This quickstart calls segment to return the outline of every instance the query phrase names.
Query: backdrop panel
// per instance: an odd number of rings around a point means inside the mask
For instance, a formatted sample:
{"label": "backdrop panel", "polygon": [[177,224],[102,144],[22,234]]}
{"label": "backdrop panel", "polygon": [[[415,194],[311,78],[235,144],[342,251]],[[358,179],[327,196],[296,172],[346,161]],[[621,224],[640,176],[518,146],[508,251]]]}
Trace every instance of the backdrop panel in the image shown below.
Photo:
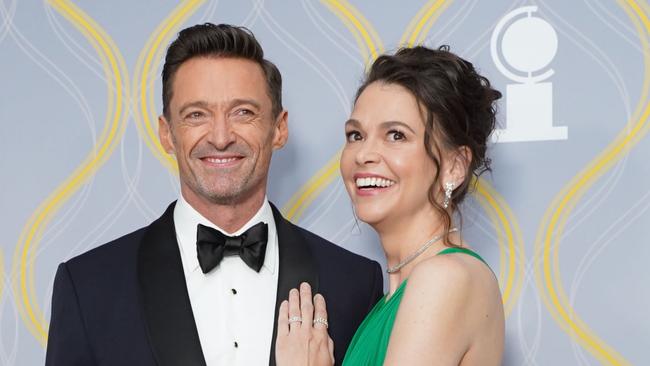
{"label": "backdrop panel", "polygon": [[161,65],[166,46],[182,27],[201,22],[230,23],[250,27],[284,75],[284,102],[290,117],[290,141],[273,159],[269,197],[295,222],[351,250],[386,263],[373,230],[355,220],[338,172],[338,154],[344,142],[343,124],[350,113],[353,95],[367,66],[380,53],[393,51],[403,44],[450,45],[453,51],[472,61],[505,96],[500,102],[499,128],[490,147],[494,171],[482,177],[476,191],[462,207],[466,240],[487,259],[500,280],[507,317],[506,365],[649,365],[650,357],[649,281],[650,238],[650,145],[647,138],[650,110],[650,4],[640,1],[517,1],[442,0],[399,2],[382,0],[210,1],[34,1],[0,0],[0,200],[2,211],[0,241],[0,365],[34,365],[43,364],[53,278],[58,263],[149,223],[180,193],[174,163],[157,142],[157,116],[161,110]]}

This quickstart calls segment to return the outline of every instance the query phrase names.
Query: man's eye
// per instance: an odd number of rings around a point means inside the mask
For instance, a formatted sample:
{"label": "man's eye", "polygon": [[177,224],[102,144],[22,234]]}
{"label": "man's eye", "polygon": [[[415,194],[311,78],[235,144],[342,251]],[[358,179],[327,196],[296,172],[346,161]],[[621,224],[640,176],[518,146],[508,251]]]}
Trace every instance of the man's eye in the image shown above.
{"label": "man's eye", "polygon": [[394,141],[404,140],[407,137],[401,132],[396,130],[392,130],[388,132],[389,140]]}
{"label": "man's eye", "polygon": [[187,116],[187,118],[194,119],[198,119],[203,117],[205,115],[202,112],[198,111],[193,111],[195,112],[190,112]]}
{"label": "man's eye", "polygon": [[240,116],[249,116],[254,114],[254,112],[248,109],[243,108],[235,111],[235,115]]}
{"label": "man's eye", "polygon": [[346,132],[346,140],[349,142],[360,141],[362,138],[361,134],[357,131],[349,131],[351,132]]}

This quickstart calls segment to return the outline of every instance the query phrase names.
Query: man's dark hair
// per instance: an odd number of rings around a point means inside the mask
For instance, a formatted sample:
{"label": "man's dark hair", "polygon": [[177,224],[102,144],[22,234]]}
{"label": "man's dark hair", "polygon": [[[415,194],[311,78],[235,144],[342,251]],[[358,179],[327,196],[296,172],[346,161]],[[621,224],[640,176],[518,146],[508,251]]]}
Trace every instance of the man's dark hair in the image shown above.
{"label": "man's dark hair", "polygon": [[267,82],[267,91],[272,103],[272,113],[275,118],[283,110],[281,97],[282,81],[280,72],[274,64],[264,58],[263,50],[251,31],[247,28],[223,24],[216,25],[211,23],[205,23],[186,28],[180,32],[177,39],[173,41],[168,48],[162,73],[163,87],[163,115],[170,122],[170,114],[169,105],[172,98],[174,77],[179,67],[187,60],[197,57],[224,57],[241,58],[253,61],[260,65]]}

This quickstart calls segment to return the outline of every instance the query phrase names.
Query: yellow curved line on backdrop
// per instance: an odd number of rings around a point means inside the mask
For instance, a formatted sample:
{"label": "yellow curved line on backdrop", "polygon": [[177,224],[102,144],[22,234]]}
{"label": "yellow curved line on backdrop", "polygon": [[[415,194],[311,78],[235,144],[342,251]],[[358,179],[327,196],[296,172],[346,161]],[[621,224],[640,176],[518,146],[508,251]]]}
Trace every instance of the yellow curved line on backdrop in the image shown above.
{"label": "yellow curved line on backdrop", "polygon": [[[433,9],[436,7],[432,7],[432,9],[426,13],[424,19],[416,26],[416,30],[414,34],[420,33],[419,37],[412,36],[409,40],[409,45],[419,44],[423,43],[426,36],[429,32],[431,28],[438,16],[448,8],[452,1],[445,1],[440,5],[440,9]],[[419,30],[421,26],[421,31]]]}
{"label": "yellow curved line on backdrop", "polygon": [[419,21],[424,15],[433,4],[439,0],[429,0],[426,4],[422,6],[416,14],[416,15],[412,17],[404,31],[402,35],[398,44],[401,46],[408,46],[407,40],[410,35],[414,33],[414,29],[416,25]]}
{"label": "yellow curved line on backdrop", "polygon": [[441,14],[448,8],[452,1],[438,0],[431,0],[420,9],[416,15],[410,22],[400,41],[400,45],[405,45],[411,47],[422,42],[424,38],[429,31],[439,16]]}
{"label": "yellow curved line on backdrop", "polygon": [[[99,168],[108,158],[122,137],[125,128],[127,115],[124,106],[125,92],[122,87],[128,77],[124,60],[115,44],[103,29],[86,14],[72,3],[66,0],[53,0],[48,3],[76,27],[88,40],[101,58],[108,85],[108,108],[104,128],[97,143],[82,163],[64,183],[59,186],[38,208],[32,215],[25,226],[18,243],[13,265],[17,267],[18,275],[17,292],[21,293],[17,300],[20,312],[29,330],[42,345],[46,344],[47,335],[45,319],[36,301],[34,281],[34,255],[44,229],[64,202],[82,186]],[[113,102],[113,92],[115,92],[115,102]],[[110,82],[116,83],[113,87]]]}
{"label": "yellow curved line on backdrop", "polygon": [[[490,185],[482,179],[479,179],[476,186],[477,198],[492,221],[497,234],[497,240],[500,248],[499,255],[500,260],[499,283],[503,284],[502,297],[506,317],[511,313],[517,301],[522,289],[523,281],[525,274],[525,254],[523,242],[523,237],[516,217],[503,197]],[[504,245],[504,235],[505,233],[505,240],[506,244]],[[505,269],[507,262],[507,272]]]}
{"label": "yellow curved line on backdrop", "polygon": [[[340,150],[317,173],[295,193],[282,208],[282,212],[289,221],[297,222],[308,207],[329,184],[339,177],[339,164]],[[353,24],[354,28],[348,27],[353,36],[361,38],[366,43],[360,46],[360,51],[363,56],[369,53],[373,57],[371,61],[377,56],[377,50],[383,53],[383,47],[377,33],[369,22],[355,9],[347,1],[323,0],[323,2],[327,7],[331,11],[347,25]]]}
{"label": "yellow curved line on backdrop", "polygon": [[331,12],[335,14],[343,23],[348,30],[353,36],[359,50],[364,61],[364,65],[368,65],[368,60],[371,60],[370,52],[366,46],[363,38],[354,26],[354,24],[347,19],[336,7],[330,5],[330,1],[322,0],[320,1],[329,8]]}
{"label": "yellow curved line on backdrop", "polygon": [[322,168],[297,192],[293,196],[282,208],[283,215],[289,220],[293,222],[297,222],[303,214],[305,210],[332,181],[339,177],[340,158],[341,150],[339,150],[329,162]]}
{"label": "yellow curved line on backdrop", "polygon": [[[497,242],[500,243],[505,242],[503,237],[505,229],[501,225],[499,219],[487,200],[478,193],[475,197],[477,201],[481,206],[487,215],[493,228],[494,228],[497,236]],[[498,280],[499,284],[503,284],[506,280],[508,268],[506,267],[506,263],[507,259],[505,255],[505,250],[499,250],[499,263]],[[503,303],[507,302],[506,301],[504,296]],[[477,184],[476,188],[478,191],[478,183]]]}
{"label": "yellow curved line on backdrop", "polygon": [[364,64],[367,66],[371,64],[373,60],[377,58],[379,54],[384,52],[384,47],[380,38],[376,30],[369,22],[355,7],[345,0],[321,0],[337,17],[341,19],[348,29],[354,36],[364,59]]}
{"label": "yellow curved line on backdrop", "polygon": [[377,53],[373,54],[373,60],[385,51],[383,43],[377,31],[374,27],[364,15],[356,8],[346,0],[340,0],[340,2],[346,6],[354,17],[360,21],[363,26],[363,28],[358,31],[364,30],[368,32],[370,36],[377,48]]}
{"label": "yellow curved line on backdrop", "polygon": [[154,82],[158,77],[157,71],[164,53],[166,52],[166,46],[179,28],[204,2],[204,0],[185,1],[177,6],[156,28],[150,36],[139,56],[136,65],[132,88],[132,94],[136,98],[133,102],[134,116],[139,134],[153,154],[170,171],[177,173],[177,167],[174,157],[166,152],[160,143],[157,133],[157,126],[153,126],[152,121],[157,121],[158,115],[155,111],[154,92]]}
{"label": "yellow curved line on backdrop", "polygon": [[[569,182],[553,200],[545,214],[536,238],[535,253],[542,251],[542,270],[538,261],[535,262],[536,281],[545,304],[560,327],[603,364],[614,365],[630,365],[629,361],[598,337],[577,315],[570,305],[562,284],[559,263],[559,241],[570,213],[587,190],[632,148],[649,130],[650,105],[647,101],[650,84],[650,50],[647,37],[650,32],[650,21],[644,12],[635,1],[618,2],[628,15],[637,30],[642,47],[644,58],[644,74],[642,94],[633,117],[612,143]],[[643,108],[643,115],[637,120],[639,113]],[[553,256],[551,260],[551,249]]]}

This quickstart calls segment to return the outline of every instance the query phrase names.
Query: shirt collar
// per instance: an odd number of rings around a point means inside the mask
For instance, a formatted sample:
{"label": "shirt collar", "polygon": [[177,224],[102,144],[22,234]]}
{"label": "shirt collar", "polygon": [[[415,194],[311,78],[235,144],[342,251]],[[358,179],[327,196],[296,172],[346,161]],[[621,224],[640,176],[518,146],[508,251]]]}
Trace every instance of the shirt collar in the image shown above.
{"label": "shirt collar", "polygon": [[211,227],[228,235],[235,236],[241,234],[251,227],[260,222],[265,222],[268,226],[268,238],[264,262],[261,270],[268,270],[272,275],[275,271],[277,259],[276,253],[277,239],[277,232],[272,210],[266,195],[262,205],[253,217],[238,230],[233,233],[228,233],[213,223],[198,212],[180,195],[174,209],[174,221],[177,239],[184,267],[186,273],[193,272],[200,268],[197,256],[196,242],[197,234],[197,225],[201,224],[205,226]]}

